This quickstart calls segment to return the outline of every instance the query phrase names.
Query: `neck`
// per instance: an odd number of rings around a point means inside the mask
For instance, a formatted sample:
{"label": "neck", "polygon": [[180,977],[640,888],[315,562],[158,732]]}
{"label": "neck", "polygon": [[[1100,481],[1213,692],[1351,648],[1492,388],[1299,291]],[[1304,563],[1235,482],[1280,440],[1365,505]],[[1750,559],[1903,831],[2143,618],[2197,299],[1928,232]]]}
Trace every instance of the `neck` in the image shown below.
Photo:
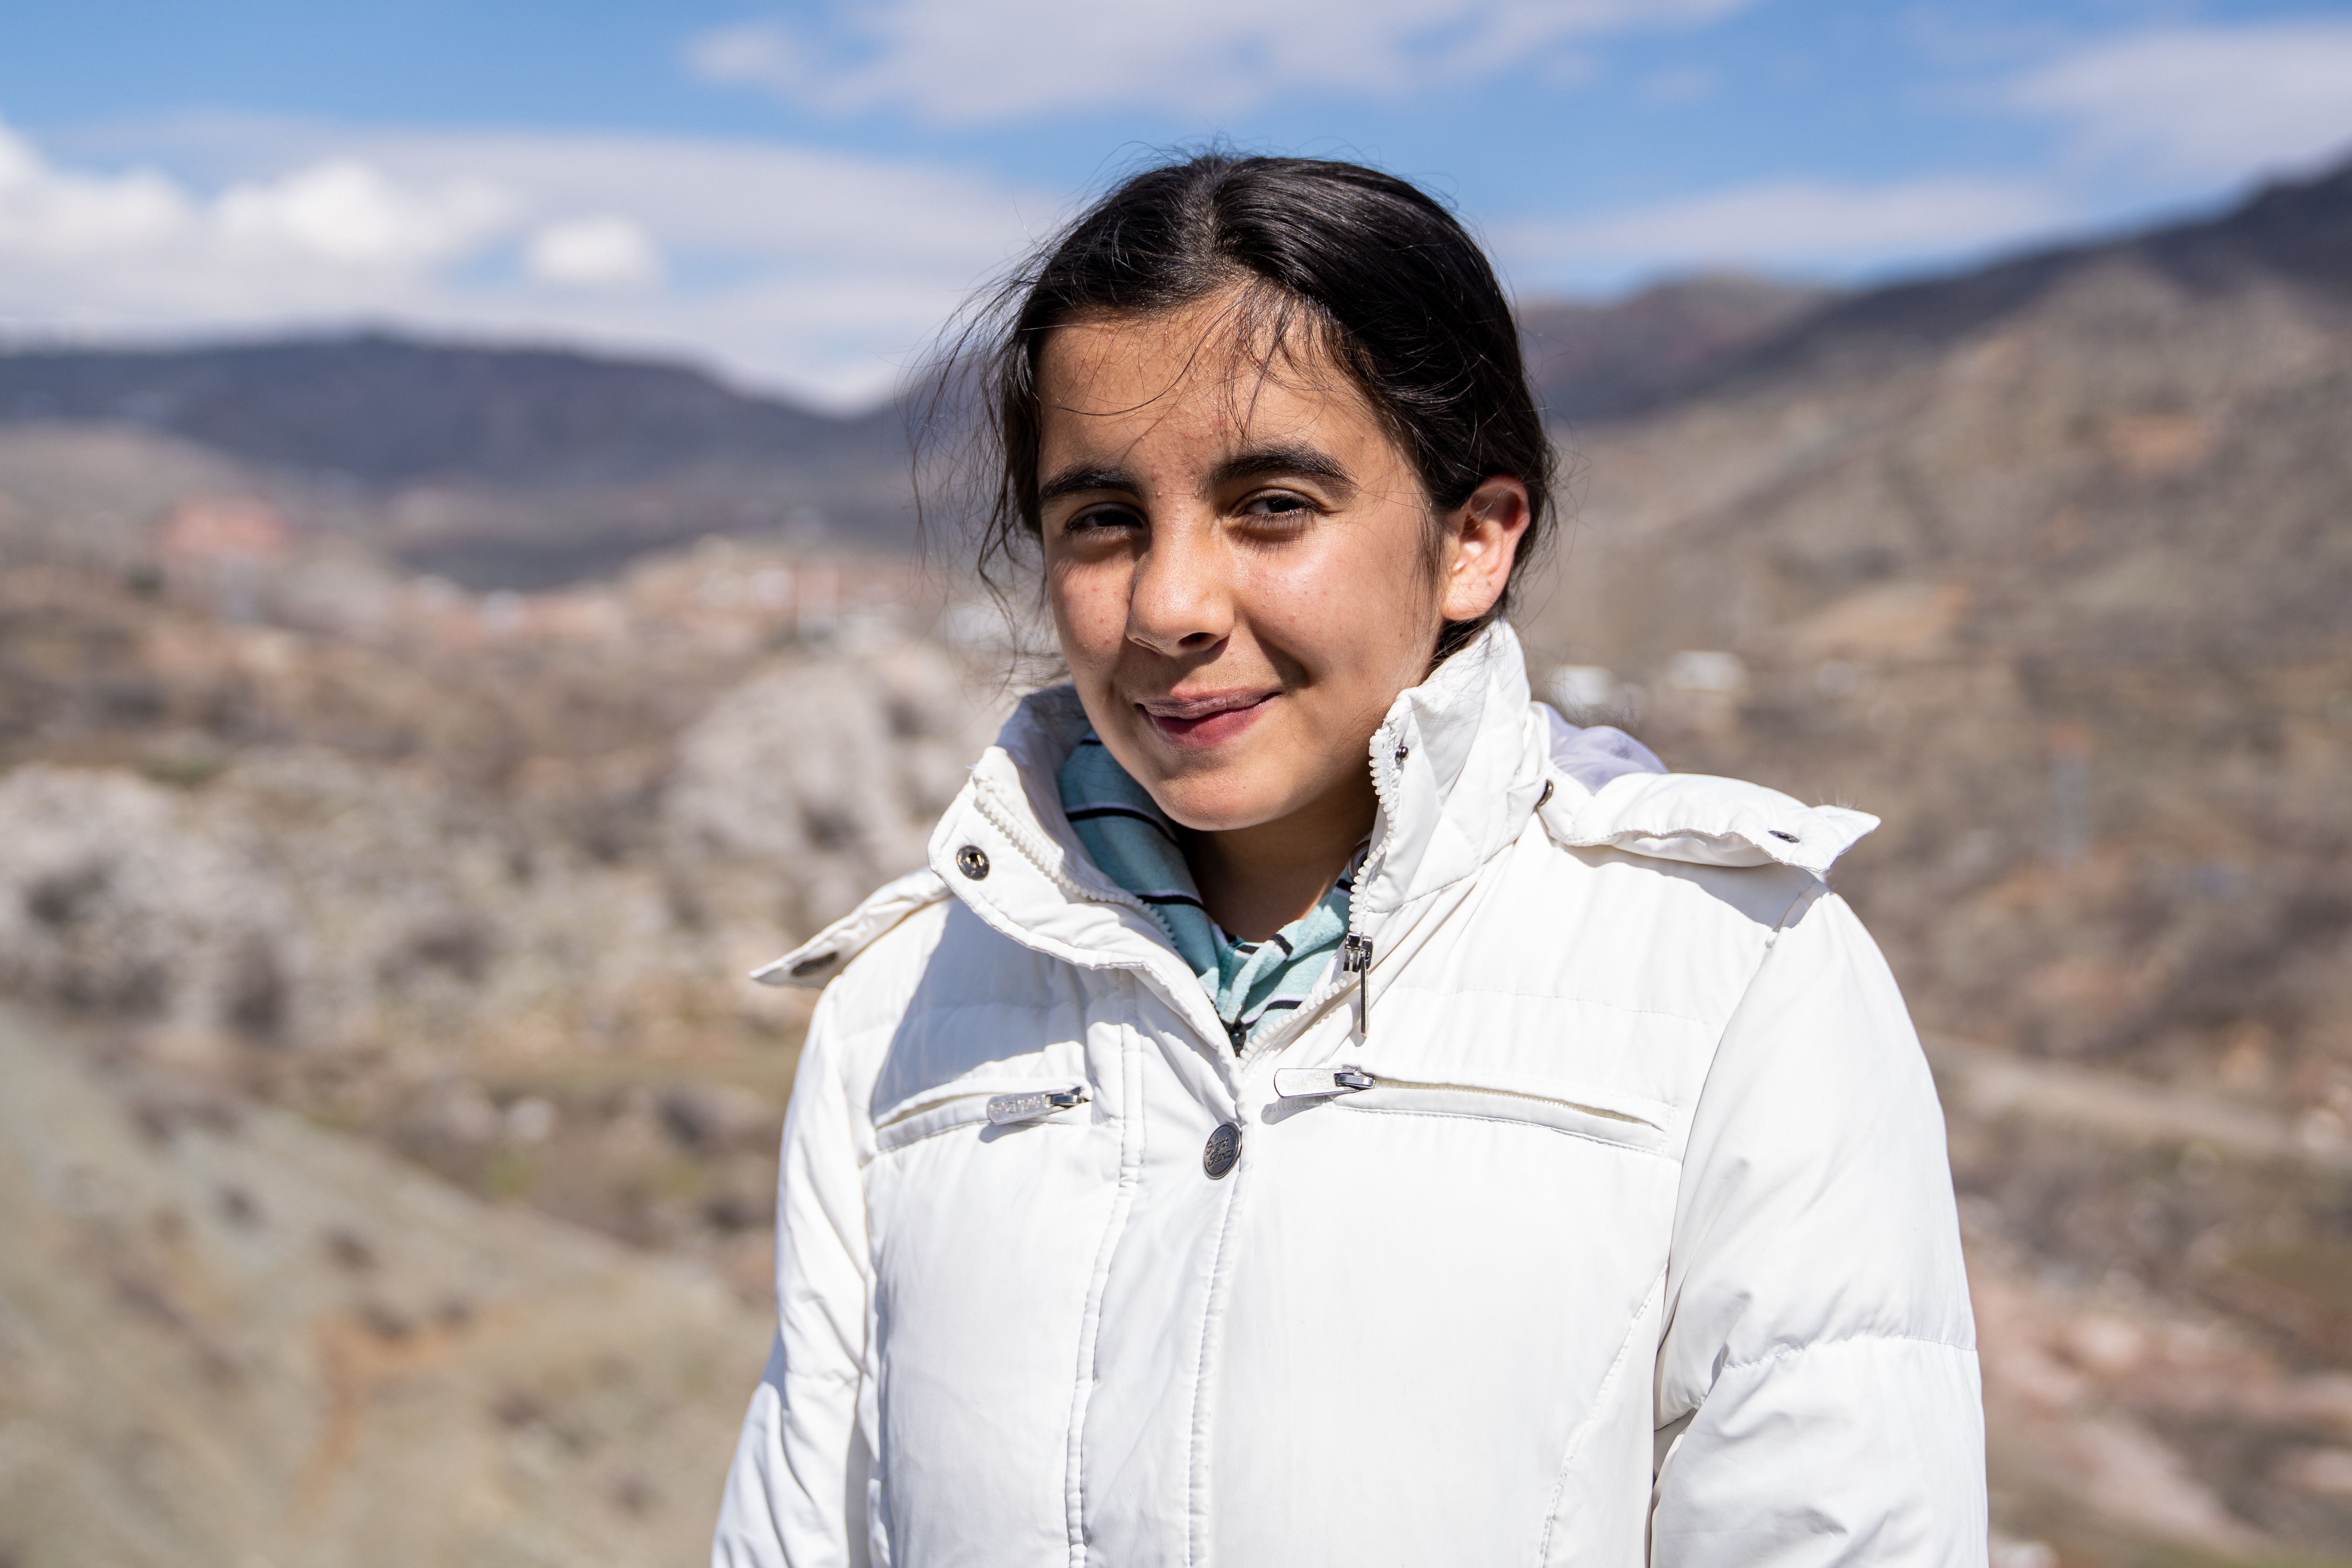
{"label": "neck", "polygon": [[1261,941],[1311,911],[1345,868],[1355,849],[1370,831],[1378,803],[1368,772],[1360,772],[1342,789],[1286,817],[1248,828],[1185,833],[1186,856],[1208,914],[1227,934],[1244,940]]}

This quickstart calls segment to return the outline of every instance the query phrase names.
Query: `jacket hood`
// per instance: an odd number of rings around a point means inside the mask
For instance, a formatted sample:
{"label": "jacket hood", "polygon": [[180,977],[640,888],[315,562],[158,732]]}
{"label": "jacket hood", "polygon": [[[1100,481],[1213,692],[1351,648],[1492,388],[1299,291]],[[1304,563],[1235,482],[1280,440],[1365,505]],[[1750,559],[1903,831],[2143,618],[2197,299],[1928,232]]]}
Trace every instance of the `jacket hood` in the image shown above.
{"label": "jacket hood", "polygon": [[[1648,858],[1726,867],[1784,864],[1822,876],[1838,855],[1877,825],[1877,818],[1837,807],[1808,807],[1782,793],[1734,779],[1666,773],[1653,753],[1616,729],[1576,727],[1529,695],[1521,645],[1509,627],[1498,622],[1394,702],[1368,747],[1380,808],[1355,899],[1365,922],[1424,908],[1521,836],[1532,814],[1564,848],[1609,848]],[[1181,967],[1154,916],[1092,864],[1061,810],[1055,774],[1090,727],[1074,688],[1064,684],[1024,698],[932,834],[928,867],[887,883],[850,914],[751,977],[767,984],[820,988],[866,946],[923,906],[953,895],[1005,935],[1086,967]]]}
{"label": "jacket hood", "polygon": [[1649,749],[1617,729],[1573,727],[1546,705],[1538,705],[1548,727],[1547,747],[1560,783],[1539,810],[1548,832],[1567,847],[1610,847],[1649,858],[1731,868],[1785,864],[1824,877],[1837,858],[1881,823],[1874,815],[1837,806],[1811,807],[1763,786],[1717,777],[1668,773]]}

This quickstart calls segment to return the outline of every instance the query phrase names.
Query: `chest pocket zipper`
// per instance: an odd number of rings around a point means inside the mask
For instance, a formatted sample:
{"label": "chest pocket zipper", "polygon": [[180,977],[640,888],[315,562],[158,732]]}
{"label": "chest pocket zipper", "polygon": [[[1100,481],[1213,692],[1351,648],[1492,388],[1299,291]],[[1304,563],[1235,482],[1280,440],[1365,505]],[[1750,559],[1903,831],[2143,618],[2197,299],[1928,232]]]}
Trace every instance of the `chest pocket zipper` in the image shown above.
{"label": "chest pocket zipper", "polygon": [[1600,1103],[1569,1085],[1526,1079],[1445,1082],[1401,1079],[1349,1066],[1328,1068],[1277,1070],[1272,1077],[1276,1095],[1289,1101],[1328,1099],[1367,1111],[1453,1116],[1545,1127],[1602,1143],[1654,1154],[1673,1154],[1680,1118],[1670,1106],[1639,1101],[1640,1110]]}
{"label": "chest pocket zipper", "polygon": [[1055,1117],[1060,1113],[1087,1103],[1090,1098],[1085,1084],[1048,1080],[1044,1085],[1011,1083],[1000,1077],[992,1082],[950,1084],[916,1095],[892,1108],[874,1127],[877,1151],[882,1154],[956,1128],[981,1124],[1000,1127],[1018,1126]]}
{"label": "chest pocket zipper", "polygon": [[995,1125],[1016,1124],[1046,1115],[1056,1110],[1068,1109],[1087,1103],[1087,1097],[1080,1089],[992,1096],[986,1103],[987,1121]]}

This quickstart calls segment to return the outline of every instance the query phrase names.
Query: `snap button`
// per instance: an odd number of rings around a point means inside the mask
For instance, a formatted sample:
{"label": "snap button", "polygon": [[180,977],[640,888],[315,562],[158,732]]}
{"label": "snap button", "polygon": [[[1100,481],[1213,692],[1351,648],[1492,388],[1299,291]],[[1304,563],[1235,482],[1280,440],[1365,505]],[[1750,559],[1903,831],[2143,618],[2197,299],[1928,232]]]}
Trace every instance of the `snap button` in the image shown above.
{"label": "snap button", "polygon": [[955,862],[961,873],[968,878],[975,881],[984,879],[990,873],[990,861],[984,851],[974,845],[966,845],[957,852]]}
{"label": "snap button", "polygon": [[1222,1179],[1233,1169],[1237,1161],[1240,1141],[1240,1129],[1233,1124],[1222,1124],[1213,1132],[1205,1145],[1202,1162],[1204,1171],[1211,1180]]}

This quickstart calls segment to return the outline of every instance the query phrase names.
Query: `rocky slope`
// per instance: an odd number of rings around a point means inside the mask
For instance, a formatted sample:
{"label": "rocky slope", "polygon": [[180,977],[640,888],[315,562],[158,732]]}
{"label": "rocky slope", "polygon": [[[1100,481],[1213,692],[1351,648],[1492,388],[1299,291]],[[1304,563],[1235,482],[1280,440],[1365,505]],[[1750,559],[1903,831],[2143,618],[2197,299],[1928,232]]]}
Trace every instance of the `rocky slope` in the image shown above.
{"label": "rocky slope", "polygon": [[[995,721],[999,690],[961,654],[925,635],[938,596],[899,565],[710,545],[572,594],[482,596],[400,576],[325,541],[230,539],[228,552],[157,549],[152,528],[50,529],[55,514],[24,503],[0,552],[0,988],[27,1009],[0,1019],[0,1563],[690,1561],[702,1551],[731,1434],[767,1345],[776,1142],[804,1008],[743,975],[908,862]],[[172,471],[133,467],[121,477],[127,511]],[[110,472],[113,436],[66,455]]]}
{"label": "rocky slope", "polygon": [[395,1159],[228,1095],[205,1080],[123,1064],[104,1071],[19,1009],[0,1014],[0,1559],[27,1568],[96,1563],[250,1568],[250,1564],[631,1563],[692,1561],[703,1551],[734,1428],[763,1359],[770,1319],[694,1263],[656,1258],[516,1209],[489,1207]]}

